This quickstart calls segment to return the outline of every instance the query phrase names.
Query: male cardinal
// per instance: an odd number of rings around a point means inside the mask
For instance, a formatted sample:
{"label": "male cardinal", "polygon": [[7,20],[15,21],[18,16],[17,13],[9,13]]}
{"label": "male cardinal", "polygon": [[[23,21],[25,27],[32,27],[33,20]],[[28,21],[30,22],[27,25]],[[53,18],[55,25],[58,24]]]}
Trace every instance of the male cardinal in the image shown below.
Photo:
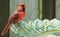
{"label": "male cardinal", "polygon": [[17,23],[23,19],[26,13],[25,10],[26,4],[22,4],[24,5],[18,5],[17,11],[16,9],[15,12],[10,16],[6,25],[1,34],[3,36],[7,33],[12,23],[15,23],[13,24]]}

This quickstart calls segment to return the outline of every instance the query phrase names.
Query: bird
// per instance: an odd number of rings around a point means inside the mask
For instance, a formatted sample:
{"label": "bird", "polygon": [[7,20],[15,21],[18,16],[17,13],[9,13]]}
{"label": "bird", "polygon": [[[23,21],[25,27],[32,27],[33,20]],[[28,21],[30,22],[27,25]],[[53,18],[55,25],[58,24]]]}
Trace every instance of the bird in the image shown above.
{"label": "bird", "polygon": [[26,4],[19,4],[17,8],[12,14],[12,15],[9,16],[7,23],[5,27],[1,33],[2,36],[5,36],[7,33],[12,23],[14,24],[20,22],[18,21],[22,21],[26,14],[25,7],[26,9]]}

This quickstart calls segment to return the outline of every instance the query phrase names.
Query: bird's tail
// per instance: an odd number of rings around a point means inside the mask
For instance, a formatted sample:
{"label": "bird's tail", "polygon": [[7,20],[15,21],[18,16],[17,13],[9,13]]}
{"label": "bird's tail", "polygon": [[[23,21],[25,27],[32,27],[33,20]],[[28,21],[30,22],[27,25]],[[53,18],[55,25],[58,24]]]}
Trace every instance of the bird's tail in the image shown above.
{"label": "bird's tail", "polygon": [[8,31],[10,27],[11,23],[8,22],[4,29],[3,30],[1,34],[2,36],[6,36],[5,35]]}

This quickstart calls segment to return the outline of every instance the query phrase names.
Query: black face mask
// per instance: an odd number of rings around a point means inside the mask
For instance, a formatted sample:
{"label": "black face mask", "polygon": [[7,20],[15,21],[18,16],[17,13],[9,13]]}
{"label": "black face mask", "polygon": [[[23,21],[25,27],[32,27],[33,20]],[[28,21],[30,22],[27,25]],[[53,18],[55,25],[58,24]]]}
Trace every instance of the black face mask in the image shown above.
{"label": "black face mask", "polygon": [[24,5],[22,5],[23,10],[21,11],[25,11]]}
{"label": "black face mask", "polygon": [[21,5],[23,9],[24,10],[18,10],[18,12],[25,11],[25,9],[24,5]]}

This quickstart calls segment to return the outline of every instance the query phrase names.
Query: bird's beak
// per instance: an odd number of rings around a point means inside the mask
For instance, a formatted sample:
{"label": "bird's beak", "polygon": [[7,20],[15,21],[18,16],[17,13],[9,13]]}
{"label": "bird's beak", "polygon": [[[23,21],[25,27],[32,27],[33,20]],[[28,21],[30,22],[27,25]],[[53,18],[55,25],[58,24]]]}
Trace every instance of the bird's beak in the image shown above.
{"label": "bird's beak", "polygon": [[24,4],[24,8],[28,7],[26,6],[28,5]]}

